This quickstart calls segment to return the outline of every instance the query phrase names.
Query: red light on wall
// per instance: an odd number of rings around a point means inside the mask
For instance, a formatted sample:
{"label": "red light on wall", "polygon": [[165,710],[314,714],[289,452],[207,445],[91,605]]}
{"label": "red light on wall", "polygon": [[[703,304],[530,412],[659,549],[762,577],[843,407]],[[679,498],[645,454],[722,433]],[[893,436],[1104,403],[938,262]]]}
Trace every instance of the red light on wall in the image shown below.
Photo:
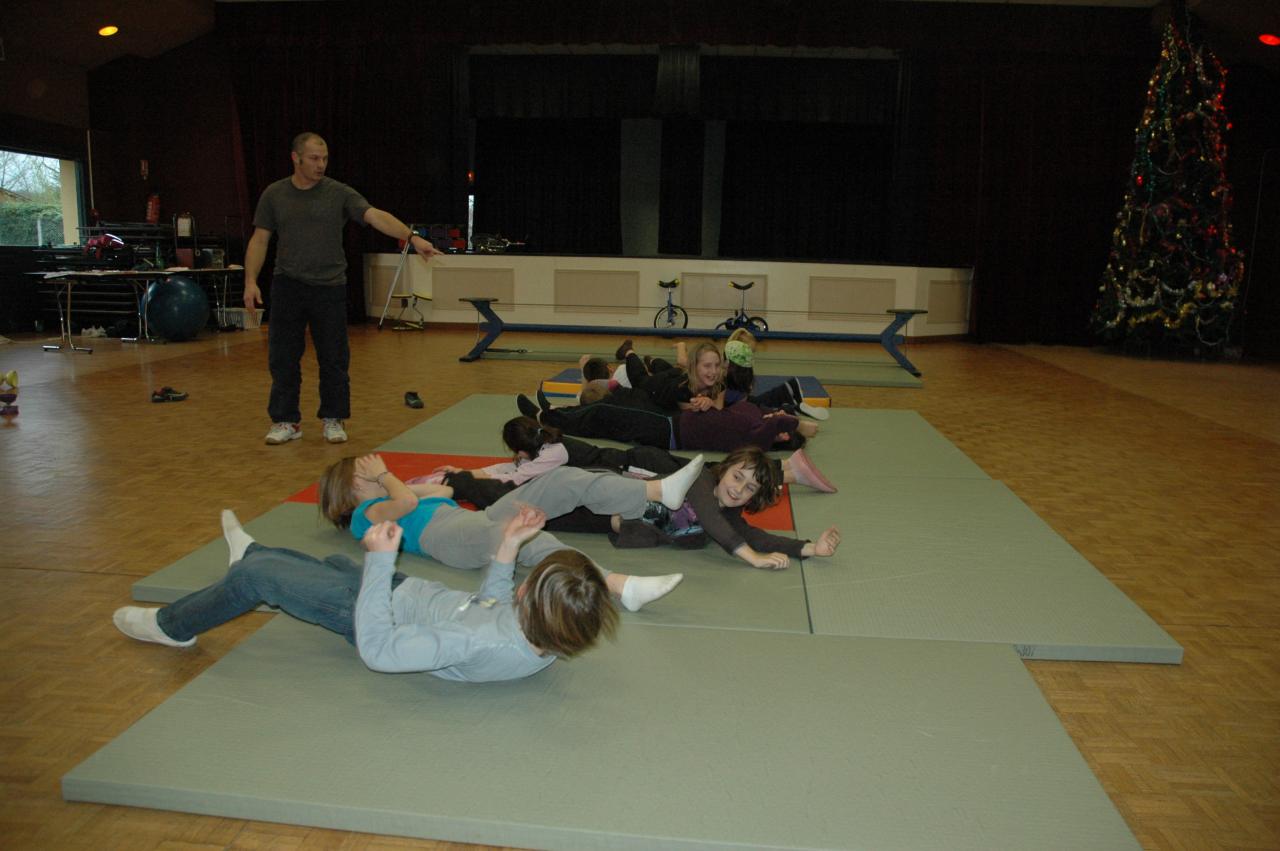
{"label": "red light on wall", "polygon": [[1259,41],[1269,46],[1275,46],[1280,45],[1280,36],[1269,33],[1265,33],[1258,37]]}

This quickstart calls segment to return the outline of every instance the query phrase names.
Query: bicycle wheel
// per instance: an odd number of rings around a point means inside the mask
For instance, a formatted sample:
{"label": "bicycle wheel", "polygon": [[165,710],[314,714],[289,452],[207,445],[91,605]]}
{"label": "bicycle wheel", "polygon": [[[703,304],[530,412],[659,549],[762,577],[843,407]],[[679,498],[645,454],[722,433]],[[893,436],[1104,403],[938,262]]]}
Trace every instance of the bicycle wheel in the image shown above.
{"label": "bicycle wheel", "polygon": [[688,315],[684,308],[677,305],[672,305],[668,307],[661,307],[655,315],[653,323],[653,328],[686,328],[688,324]]}
{"label": "bicycle wheel", "polygon": [[768,332],[768,322],[762,317],[754,316],[746,319],[743,325],[749,330],[753,332]]}

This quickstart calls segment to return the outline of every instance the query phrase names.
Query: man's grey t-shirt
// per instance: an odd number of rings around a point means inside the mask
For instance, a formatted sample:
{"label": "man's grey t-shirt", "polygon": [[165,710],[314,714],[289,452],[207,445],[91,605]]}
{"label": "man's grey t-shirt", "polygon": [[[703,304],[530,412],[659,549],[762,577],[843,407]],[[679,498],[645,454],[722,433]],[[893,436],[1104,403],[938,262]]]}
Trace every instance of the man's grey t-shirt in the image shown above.
{"label": "man's grey t-shirt", "polygon": [[277,236],[274,273],[313,285],[341,285],[345,283],[347,265],[343,246],[342,231],[347,220],[363,223],[364,214],[371,206],[358,191],[326,176],[308,190],[298,189],[287,176],[270,184],[263,192],[254,216],[255,227],[273,231]]}

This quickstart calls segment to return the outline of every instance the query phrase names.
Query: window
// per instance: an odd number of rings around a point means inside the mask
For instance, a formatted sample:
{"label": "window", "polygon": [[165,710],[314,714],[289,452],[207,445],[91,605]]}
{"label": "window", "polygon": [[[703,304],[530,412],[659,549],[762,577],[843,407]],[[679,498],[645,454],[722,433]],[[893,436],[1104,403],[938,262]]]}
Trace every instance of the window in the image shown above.
{"label": "window", "polygon": [[0,245],[34,245],[77,244],[80,220],[79,167],[77,162],[0,149]]}

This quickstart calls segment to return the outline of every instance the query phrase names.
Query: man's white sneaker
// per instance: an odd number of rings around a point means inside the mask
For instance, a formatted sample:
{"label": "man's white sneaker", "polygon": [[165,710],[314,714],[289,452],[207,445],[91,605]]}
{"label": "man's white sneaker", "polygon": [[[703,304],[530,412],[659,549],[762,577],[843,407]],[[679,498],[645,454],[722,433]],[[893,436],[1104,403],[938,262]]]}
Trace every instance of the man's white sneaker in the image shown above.
{"label": "man's white sneaker", "polygon": [[265,439],[266,444],[275,445],[286,443],[292,440],[300,439],[302,436],[300,425],[293,423],[276,422],[268,432]]}
{"label": "man's white sneaker", "polygon": [[344,428],[343,421],[338,419],[323,419],[323,435],[325,440],[330,443],[343,443],[348,440],[348,436]]}

